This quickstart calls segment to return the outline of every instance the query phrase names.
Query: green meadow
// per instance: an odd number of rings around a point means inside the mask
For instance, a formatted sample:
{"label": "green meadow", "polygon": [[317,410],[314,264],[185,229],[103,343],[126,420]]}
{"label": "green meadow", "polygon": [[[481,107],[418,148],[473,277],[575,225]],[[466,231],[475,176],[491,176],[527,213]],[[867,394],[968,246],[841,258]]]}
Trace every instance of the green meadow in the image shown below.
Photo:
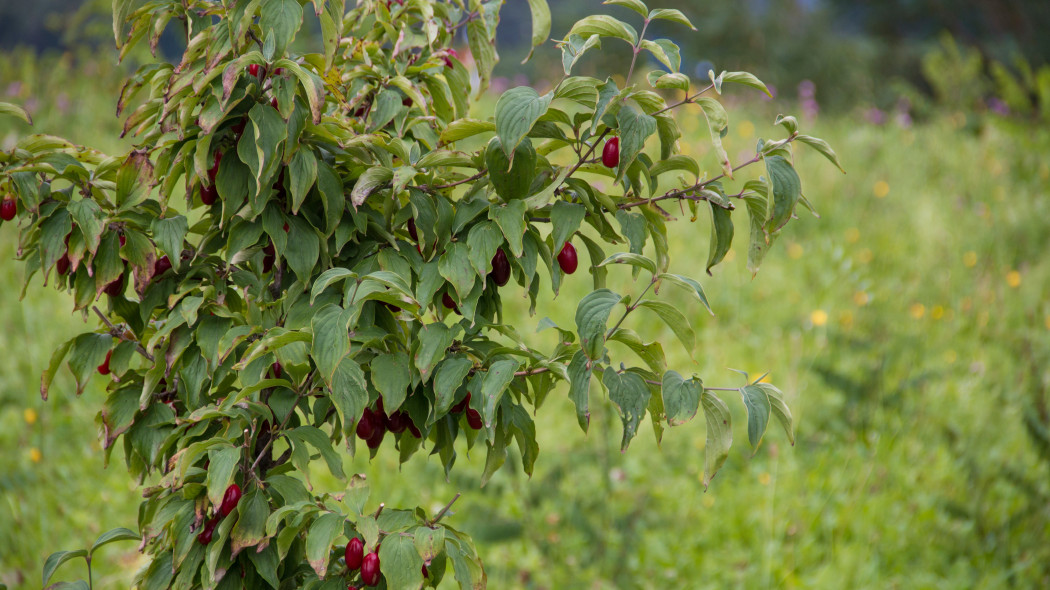
{"label": "green meadow", "polygon": [[[689,358],[666,326],[640,311],[625,323],[647,340],[664,342],[669,365],[685,375],[697,373],[709,387],[738,387],[745,382],[736,369],[777,384],[786,394],[795,419],[796,445],[773,423],[757,451],[747,445],[745,411],[736,392],[718,392],[733,410],[735,437],[729,460],[705,492],[703,484],[704,419],[666,430],[659,446],[648,422],[625,454],[619,451],[621,427],[615,408],[593,386],[591,430],[582,433],[564,391],[550,396],[537,415],[541,454],[531,479],[522,474],[513,448],[506,467],[480,489],[485,449],[463,449],[448,481],[439,463],[420,454],[402,466],[389,442],[371,463],[364,454],[345,458],[346,472],[367,474],[371,505],[440,507],[462,492],[448,523],[475,536],[492,588],[1033,588],[1050,586],[1050,268],[1050,130],[1028,120],[939,111],[910,126],[870,124],[856,112],[800,120],[803,131],[829,140],[848,173],[841,173],[814,151],[795,149],[804,192],[820,218],[801,208],[754,278],[746,267],[746,225],[739,225],[734,248],[710,278],[704,275],[710,232],[708,211],[671,208],[672,271],[700,278],[715,315],[669,284],[658,295],[687,313],[698,342]],[[98,376],[78,399],[69,373],[61,373],[46,402],[37,391],[53,348],[95,321],[70,312],[71,300],[33,278],[20,301],[23,278],[17,255],[18,228],[4,223],[0,230],[0,579],[8,588],[39,588],[42,563],[54,551],[89,546],[101,532],[120,526],[136,529],[138,496],[117,448],[106,468],[94,418],[104,399],[105,379]],[[0,69],[0,100],[33,105],[35,126],[0,119],[0,150],[22,133],[51,133],[112,151],[124,149],[113,107],[120,75],[96,59],[39,60],[11,55]],[[577,301],[592,288],[583,249],[581,270],[567,280],[557,298],[544,296],[532,317],[516,283],[502,290],[509,318],[522,335],[551,349],[557,332],[536,330],[542,317],[571,328]],[[730,91],[728,151],[733,160],[748,159],[758,138],[783,136],[772,124],[778,110],[798,111],[794,104],[740,101],[752,93],[742,87]],[[141,561],[133,542],[107,545],[94,565],[96,588],[127,587]],[[684,152],[703,155],[710,141],[700,111],[681,113]],[[640,291],[626,266],[610,268],[609,287],[626,294]],[[314,487],[340,492],[340,485],[322,470],[311,476]],[[82,560],[64,565],[55,580],[84,577]],[[759,175],[746,167],[737,180]]]}

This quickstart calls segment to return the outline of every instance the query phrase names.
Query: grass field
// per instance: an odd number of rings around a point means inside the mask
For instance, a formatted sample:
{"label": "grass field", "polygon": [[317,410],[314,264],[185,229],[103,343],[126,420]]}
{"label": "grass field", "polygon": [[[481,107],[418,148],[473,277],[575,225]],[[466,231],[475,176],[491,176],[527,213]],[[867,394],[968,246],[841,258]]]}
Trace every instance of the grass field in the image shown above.
{"label": "grass field", "polygon": [[[644,317],[627,320],[643,337],[665,341],[669,364],[684,374],[697,372],[709,386],[738,386],[742,378],[729,367],[768,377],[788,394],[799,439],[794,447],[773,427],[753,458],[748,448],[743,407],[726,393],[737,428],[731,457],[705,494],[702,484],[704,435],[702,419],[666,432],[659,450],[647,424],[626,454],[619,453],[620,424],[610,403],[596,403],[589,435],[581,433],[565,395],[552,395],[538,415],[541,455],[531,482],[512,463],[479,490],[483,452],[461,457],[448,483],[438,463],[419,456],[398,469],[396,453],[346,459],[347,470],[369,475],[373,504],[440,506],[457,492],[464,492],[449,523],[475,535],[493,588],[978,588],[1050,587],[1050,457],[1038,455],[1025,423],[1050,388],[1050,269],[1049,162],[1050,130],[1023,122],[989,118],[976,131],[964,113],[945,113],[909,128],[869,125],[858,117],[838,116],[803,123],[804,128],[832,143],[849,173],[845,177],[812,151],[797,154],[804,191],[822,218],[800,211],[753,280],[745,266],[744,225],[729,259],[702,282],[717,314],[713,317],[669,286],[661,295],[688,311],[699,337],[694,360],[678,352],[670,331]],[[13,259],[17,238],[11,226],[0,228],[0,535],[0,581],[12,588],[38,588],[42,563],[50,552],[88,546],[100,532],[119,526],[135,528],[138,499],[118,451],[106,470],[93,423],[105,386],[99,378],[76,400],[69,375],[63,375],[46,403],[36,392],[52,348],[86,326],[65,297],[34,282],[20,304],[21,268]],[[116,151],[111,89],[97,83],[107,75],[53,67],[51,76],[25,71],[15,101],[38,100],[36,132],[54,133]],[[590,289],[589,277],[581,271],[530,319],[525,302],[504,291],[514,323],[525,334],[544,316],[570,327],[577,300]],[[672,227],[672,270],[700,278],[709,245],[706,219],[691,225],[686,212]],[[730,156],[753,148],[758,135],[775,135],[768,104],[731,108]],[[125,587],[140,561],[132,545],[108,545],[94,567],[97,587]],[[687,152],[701,153],[707,142],[696,112],[686,118]],[[614,267],[610,287],[631,293],[630,273]],[[0,143],[27,128],[0,121]],[[72,562],[56,580],[83,576],[83,563]],[[337,485],[319,473],[314,483],[334,489]],[[532,338],[550,344],[555,335],[543,331]],[[18,73],[8,68],[2,76],[3,87]]]}

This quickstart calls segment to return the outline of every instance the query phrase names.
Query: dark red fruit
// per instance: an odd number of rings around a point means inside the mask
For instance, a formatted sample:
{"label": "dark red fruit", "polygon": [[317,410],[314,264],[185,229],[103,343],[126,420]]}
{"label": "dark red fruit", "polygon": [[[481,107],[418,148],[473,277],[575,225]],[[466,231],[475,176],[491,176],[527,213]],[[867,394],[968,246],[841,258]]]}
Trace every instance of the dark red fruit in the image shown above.
{"label": "dark red fruit", "polygon": [[245,129],[246,125],[246,121],[242,118],[242,120],[231,127],[231,129],[236,137],[239,139],[243,133]]}
{"label": "dark red fruit", "polygon": [[407,230],[412,240],[418,242],[418,235],[416,225],[413,218],[409,218],[407,222]]}
{"label": "dark red fruit", "polygon": [[367,441],[373,436],[377,428],[377,417],[371,409],[365,408],[361,418],[357,424],[356,429],[356,433],[359,438]]}
{"label": "dark red fruit", "polygon": [[111,357],[112,351],[108,351],[105,358],[104,362],[97,367],[98,372],[102,375],[106,375],[110,374],[110,369],[109,365]]}
{"label": "dark red fruit", "polygon": [[227,488],[224,494],[219,511],[222,517],[228,516],[236,507],[242,496],[242,491],[239,485],[234,483]]}
{"label": "dark red fruit", "polygon": [[509,281],[511,274],[511,270],[508,258],[502,248],[499,248],[492,259],[492,270],[491,275],[497,286],[501,287],[506,285]]}
{"label": "dark red fruit", "polygon": [[277,97],[273,97],[270,103],[273,108],[279,110],[278,101]]}
{"label": "dark red fruit", "polygon": [[373,435],[366,440],[368,448],[373,449],[377,449],[381,444],[387,430],[385,424],[382,420],[378,420]]}
{"label": "dark red fruit", "polygon": [[284,223],[283,225],[283,229],[286,233],[290,231],[290,227],[288,223]]}
{"label": "dark red fruit", "polygon": [[471,393],[468,392],[465,398],[450,409],[451,413],[458,413],[464,411],[468,406],[471,399]]}
{"label": "dark red fruit", "polygon": [[11,221],[17,215],[17,206],[14,197],[10,195],[7,195],[0,204],[0,217],[5,221]]}
{"label": "dark red fruit", "polygon": [[424,578],[428,578],[429,576],[428,568],[427,568],[426,564],[422,564],[421,572]]}
{"label": "dark red fruit", "polygon": [[69,270],[70,265],[70,261],[67,254],[63,254],[63,255],[56,263],[56,272],[60,275],[65,275]]}
{"label": "dark red fruit", "polygon": [[478,430],[483,427],[483,423],[482,418],[479,412],[472,408],[468,408],[466,412],[467,421],[470,428],[474,430]]}
{"label": "dark red fruit", "polygon": [[578,266],[578,256],[576,250],[572,244],[568,242],[566,242],[556,258],[563,273],[572,275],[577,270]]}
{"label": "dark red fruit", "polygon": [[348,584],[347,590],[358,590],[357,586],[350,584],[349,586]]}
{"label": "dark red fruit", "polygon": [[280,362],[274,362],[272,366],[272,371],[275,378],[279,379],[282,375],[282,366]]}
{"label": "dark red fruit", "polygon": [[155,278],[163,274],[172,268],[172,265],[167,255],[157,259],[154,265],[153,277]]}
{"label": "dark red fruit", "polygon": [[219,521],[219,517],[214,517],[205,524],[201,532],[197,535],[197,540],[200,544],[205,545],[209,544],[211,542],[214,530]]}
{"label": "dark red fruit", "polygon": [[603,165],[609,168],[616,168],[619,163],[619,137],[613,137],[607,141],[604,147],[602,155],[602,161]]}
{"label": "dark red fruit", "polygon": [[450,309],[459,314],[458,306],[447,292],[443,293],[442,302],[445,308]]}
{"label": "dark red fruit", "polygon": [[363,551],[363,540],[354,536],[348,543],[345,549],[345,559],[346,565],[349,571],[355,571],[361,568],[364,556]]}
{"label": "dark red fruit", "polygon": [[284,68],[279,67],[274,70],[274,75],[278,76],[282,76],[284,73]]}
{"label": "dark red fruit", "polygon": [[378,585],[380,578],[380,563],[378,554],[373,552],[364,556],[361,568],[362,581],[369,586],[374,586]]}
{"label": "dark red fruit", "polygon": [[118,236],[120,246],[123,247],[126,245],[126,238],[124,234],[120,233]]}
{"label": "dark red fruit", "polygon": [[258,77],[260,72],[260,66],[257,64],[250,64],[247,68],[248,73],[253,76]]}
{"label": "dark red fruit", "polygon": [[454,65],[451,59],[453,57],[459,59],[458,53],[453,49],[449,48],[447,51],[448,55],[443,58],[445,65],[449,68],[453,68]]}
{"label": "dark red fruit", "polygon": [[411,420],[408,420],[407,426],[410,433],[416,438],[422,438],[422,433],[415,425]]}
{"label": "dark red fruit", "polygon": [[200,193],[201,202],[206,206],[210,206],[215,203],[218,197],[217,187],[213,184],[209,186],[202,186]]}
{"label": "dark red fruit", "polygon": [[275,263],[276,259],[274,255],[265,255],[263,261],[263,272],[268,273],[272,270]]}
{"label": "dark red fruit", "polygon": [[125,275],[121,273],[120,277],[111,282],[104,287],[103,292],[110,296],[115,297],[122,294],[126,286],[125,279]]}
{"label": "dark red fruit", "polygon": [[389,416],[386,421],[386,426],[389,431],[395,434],[399,434],[405,430],[410,422],[409,416],[401,411],[397,411]]}

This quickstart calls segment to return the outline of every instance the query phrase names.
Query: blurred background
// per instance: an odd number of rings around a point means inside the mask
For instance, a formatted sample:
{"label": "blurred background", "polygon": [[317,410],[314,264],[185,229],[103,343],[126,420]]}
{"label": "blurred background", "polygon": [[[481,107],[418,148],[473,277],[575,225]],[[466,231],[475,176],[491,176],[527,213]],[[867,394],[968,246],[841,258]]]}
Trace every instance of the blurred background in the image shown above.
{"label": "blurred background", "polygon": [[[438,464],[420,456],[400,467],[392,449],[371,462],[347,457],[347,469],[369,474],[373,504],[441,506],[456,492],[464,492],[449,523],[475,535],[493,588],[1050,588],[1050,249],[1050,2],[1031,0],[884,0],[751,0],[727,3],[676,0],[699,30],[653,26],[652,33],[681,45],[683,69],[700,87],[708,70],[750,70],[777,90],[773,102],[744,87],[725,89],[731,124],[726,147],[733,161],[749,158],[759,137],[780,137],[772,122],[778,113],[798,115],[803,132],[829,140],[849,174],[843,175],[812,151],[796,154],[806,196],[818,210],[789,225],[754,280],[746,269],[745,225],[726,261],[702,281],[716,313],[713,318],[671,287],[660,295],[689,312],[699,339],[693,359],[668,345],[668,364],[715,387],[743,384],[730,367],[768,376],[787,393],[799,435],[794,448],[773,428],[753,458],[747,444],[743,406],[726,394],[738,430],[728,464],[705,492],[702,482],[704,437],[702,420],[667,431],[659,449],[647,424],[626,454],[619,453],[620,424],[612,405],[594,399],[591,431],[583,435],[564,396],[552,396],[537,416],[541,453],[531,482],[512,463],[479,490],[484,453],[464,454],[448,482]],[[68,313],[69,299],[33,281],[24,292],[14,226],[0,228],[0,582],[12,588],[38,588],[43,560],[53,551],[88,546],[100,532],[119,526],[136,528],[137,496],[118,449],[105,469],[94,419],[105,393],[100,378],[77,399],[64,373],[46,403],[38,397],[39,376],[55,346],[94,323]],[[0,0],[0,100],[25,105],[36,125],[0,118],[0,150],[27,133],[53,133],[112,152],[128,149],[113,111],[123,77],[150,56],[138,53],[117,65],[107,0]],[[502,13],[497,78],[477,113],[486,117],[498,92],[523,83],[546,89],[561,66],[550,42],[524,67],[530,28],[526,1],[509,0]],[[581,272],[531,318],[524,302],[507,290],[508,313],[523,334],[545,316],[566,327],[591,280]],[[709,238],[709,221],[683,215],[672,227],[673,271],[700,277]],[[99,587],[126,587],[142,559],[131,545],[113,544],[102,550],[94,569]],[[556,39],[584,14],[603,11],[634,23],[629,10],[579,0],[551,3]],[[682,111],[682,149],[716,170],[701,113]],[[578,74],[622,73],[629,53],[612,42],[580,62]],[[671,332],[640,320],[632,327],[648,340],[672,340]],[[161,56],[171,59],[182,51],[176,35],[160,43]],[[614,270],[610,286],[628,294],[638,288]],[[56,579],[83,577],[83,563],[70,562]],[[554,345],[548,330],[531,336],[541,345]],[[317,45],[304,33],[296,41],[304,52]],[[338,488],[319,473],[313,482]]]}

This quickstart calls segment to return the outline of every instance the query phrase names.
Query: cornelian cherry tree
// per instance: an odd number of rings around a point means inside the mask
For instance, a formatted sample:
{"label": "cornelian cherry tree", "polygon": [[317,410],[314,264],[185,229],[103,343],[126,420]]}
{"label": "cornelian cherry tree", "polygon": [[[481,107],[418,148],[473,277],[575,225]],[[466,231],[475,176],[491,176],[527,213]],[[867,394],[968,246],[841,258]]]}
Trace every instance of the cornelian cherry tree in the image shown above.
{"label": "cornelian cherry tree", "polygon": [[[451,470],[459,444],[487,451],[482,482],[502,466],[512,445],[530,474],[538,455],[533,416],[550,393],[569,395],[583,430],[588,428],[590,390],[605,392],[621,413],[625,450],[647,413],[657,436],[703,411],[706,421],[705,483],[720,469],[732,443],[729,409],[712,388],[666,367],[661,344],[644,342],[628,327],[640,314],[666,321],[687,350],[695,343],[690,319],[655,294],[659,285],[681,286],[706,307],[704,291],[694,278],[668,273],[667,205],[677,201],[713,219],[707,270],[722,260],[734,239],[733,213],[743,208],[749,217],[748,263],[753,272],[800,203],[808,207],[791,159],[795,143],[808,144],[838,164],[826,142],[799,133],[795,118],[779,117],[785,137],[759,141],[753,158],[733,165],[722,147],[729,119],[717,97],[730,82],[766,90],[757,77],[741,72],[712,73],[699,87],[680,71],[679,48],[669,39],[646,39],[647,25],[660,18],[693,28],[678,9],[649,9],[639,0],[609,0],[638,13],[641,29],[609,16],[587,16],[560,41],[564,74],[546,95],[524,86],[501,94],[490,118],[471,118],[471,98],[486,90],[497,55],[495,39],[501,0],[362,0],[348,11],[343,0],[158,0],[143,4],[114,0],[114,34],[122,56],[146,39],[152,49],[170,24],[186,35],[182,61],[143,64],[126,84],[117,103],[136,148],[116,158],[53,136],[31,135],[0,156],[1,214],[21,229],[19,255],[27,273],[71,294],[74,309],[98,320],[98,328],[60,346],[41,379],[44,398],[64,360],[81,390],[95,372],[106,376],[108,394],[98,420],[106,456],[121,443],[129,473],[144,486],[137,530],[114,529],[89,549],[54,553],[45,566],[44,582],[68,560],[90,555],[106,542],[136,538],[151,561],[136,577],[139,588],[341,588],[366,585],[400,589],[434,585],[450,575],[464,588],[484,588],[486,575],[471,539],[445,522],[447,512],[369,507],[366,482],[343,473],[342,453],[398,452],[402,461],[423,450]],[[590,274],[594,290],[578,302],[574,327],[557,327],[560,343],[552,350],[532,349],[503,318],[501,298],[557,289],[582,264]],[[792,438],[791,416],[777,387],[756,381],[737,390],[747,410],[749,443],[758,445],[772,414]],[[677,113],[706,117],[719,169],[711,173],[678,150]],[[576,63],[602,44],[631,56],[625,84],[571,74]],[[307,478],[315,460],[348,484],[341,495],[316,495]],[[291,50],[308,9],[318,17],[321,35],[314,54]],[[548,38],[551,17],[545,0],[531,0],[534,47]],[[619,294],[604,286],[615,265],[631,266],[637,291]],[[733,185],[734,171],[753,164],[766,167],[763,178]],[[643,54],[651,55],[663,66],[634,79]],[[473,59],[464,62],[450,45],[464,33]],[[0,112],[29,118],[18,106],[4,104]]]}

